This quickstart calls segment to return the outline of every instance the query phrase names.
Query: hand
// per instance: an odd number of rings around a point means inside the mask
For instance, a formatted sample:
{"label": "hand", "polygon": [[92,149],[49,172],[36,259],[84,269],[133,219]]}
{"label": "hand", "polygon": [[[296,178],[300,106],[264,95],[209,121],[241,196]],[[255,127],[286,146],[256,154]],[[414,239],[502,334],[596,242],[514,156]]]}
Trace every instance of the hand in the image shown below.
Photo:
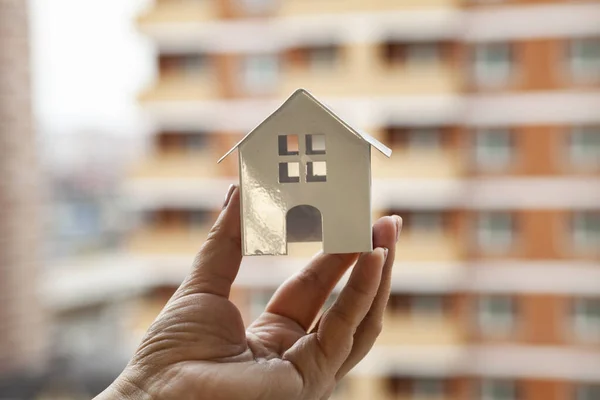
{"label": "hand", "polygon": [[[395,246],[401,227],[401,217],[383,217],[373,227],[374,251],[369,253],[336,255],[319,253],[304,269],[284,283],[276,292],[261,316],[245,331],[240,311],[227,299],[242,260],[241,252],[239,191],[234,186],[230,191],[223,210],[196,258],[193,269],[153,323],[128,366],[112,385],[96,399],[207,399],[282,400],[327,399],[339,381],[368,353],[381,330],[383,314],[390,292],[391,271],[395,254]],[[356,262],[350,278],[334,303],[311,329],[324,303],[340,278]]]}

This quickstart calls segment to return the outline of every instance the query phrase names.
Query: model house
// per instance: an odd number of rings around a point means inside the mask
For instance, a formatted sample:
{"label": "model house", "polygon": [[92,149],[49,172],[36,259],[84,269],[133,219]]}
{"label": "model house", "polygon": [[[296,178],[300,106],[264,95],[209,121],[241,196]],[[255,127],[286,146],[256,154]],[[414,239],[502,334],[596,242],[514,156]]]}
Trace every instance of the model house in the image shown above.
{"label": "model house", "polygon": [[281,107],[231,149],[219,162],[237,149],[239,154],[243,251],[244,255],[287,255],[287,242],[322,241],[324,253],[345,253],[372,251],[371,216],[371,162],[370,151],[371,145],[389,158],[391,150],[369,135],[354,130],[305,90],[300,89],[295,92]]}

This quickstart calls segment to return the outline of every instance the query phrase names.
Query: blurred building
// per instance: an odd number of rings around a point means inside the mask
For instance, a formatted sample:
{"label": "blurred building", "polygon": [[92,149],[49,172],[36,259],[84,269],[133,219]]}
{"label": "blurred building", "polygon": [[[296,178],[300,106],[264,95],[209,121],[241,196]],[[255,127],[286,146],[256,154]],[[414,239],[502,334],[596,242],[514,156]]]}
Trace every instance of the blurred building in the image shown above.
{"label": "blurred building", "polygon": [[[139,29],[157,45],[157,81],[140,95],[140,102],[155,125],[147,158],[132,168],[125,189],[127,205],[141,217],[125,245],[127,254],[57,280],[53,292],[62,294],[53,302],[68,327],[64,345],[79,344],[83,354],[110,355],[125,359],[189,269],[189,265],[220,208],[227,186],[238,178],[235,156],[217,166],[216,160],[300,86],[326,102],[352,125],[366,130],[395,150],[390,160],[373,153],[375,217],[393,212],[402,215],[405,221],[384,329],[374,349],[336,391],[336,398],[365,399],[600,400],[600,5],[592,2],[560,1],[475,0],[465,3],[449,0],[159,0],[137,20]],[[233,297],[249,322],[262,309],[279,283],[301,267],[319,245],[292,245],[289,258],[245,258]]]}
{"label": "blurred building", "polygon": [[0,3],[0,118],[0,227],[0,375],[21,373],[38,369],[44,360],[44,342],[46,325],[37,296],[38,276],[41,256],[39,247],[40,227],[36,219],[39,214],[39,185],[35,139],[32,124],[32,112],[30,90],[27,7],[24,2],[6,1]]}

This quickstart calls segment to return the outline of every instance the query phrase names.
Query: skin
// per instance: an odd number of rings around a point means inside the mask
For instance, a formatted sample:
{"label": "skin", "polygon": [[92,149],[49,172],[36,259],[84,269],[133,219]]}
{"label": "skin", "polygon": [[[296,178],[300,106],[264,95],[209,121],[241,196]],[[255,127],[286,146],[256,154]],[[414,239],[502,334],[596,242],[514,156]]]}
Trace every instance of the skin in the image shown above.
{"label": "skin", "polygon": [[[233,185],[228,192],[223,210],[196,258],[191,272],[155,320],[127,367],[111,386],[98,396],[96,400],[127,399],[294,400],[328,399],[337,384],[370,350],[381,330],[384,310],[390,294],[391,271],[395,255],[395,247],[402,224],[400,217],[394,216],[380,218],[373,226],[374,252],[358,254],[317,254],[306,267],[279,287],[263,313],[252,325],[245,329],[240,312],[228,298],[242,258],[241,249],[239,190]],[[350,278],[332,306],[315,322],[324,303],[343,274],[353,266]]]}

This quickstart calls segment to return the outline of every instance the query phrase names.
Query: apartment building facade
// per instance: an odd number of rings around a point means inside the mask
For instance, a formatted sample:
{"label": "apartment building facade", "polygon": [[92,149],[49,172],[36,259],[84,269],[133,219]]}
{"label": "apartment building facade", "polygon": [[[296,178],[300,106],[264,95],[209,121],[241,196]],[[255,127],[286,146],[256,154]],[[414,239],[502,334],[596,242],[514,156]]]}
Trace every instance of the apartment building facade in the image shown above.
{"label": "apartment building facade", "polygon": [[41,366],[45,360],[45,329],[47,325],[37,295],[37,280],[40,254],[38,245],[40,226],[30,219],[39,214],[38,181],[36,165],[35,140],[32,123],[31,86],[29,71],[29,40],[27,4],[15,1],[0,2],[0,54],[0,118],[2,122],[0,133],[0,214],[0,376],[30,373]]}
{"label": "apartment building facade", "polygon": [[[138,98],[154,125],[148,157],[132,167],[126,188],[129,204],[141,218],[128,242],[129,270],[121,269],[107,285],[126,281],[140,283],[127,300],[126,328],[133,346],[181,281],[217,213],[228,184],[237,180],[237,164],[234,156],[217,165],[215,161],[299,87],[307,88],[355,126],[365,129],[395,151],[390,160],[373,153],[373,189],[374,217],[392,212],[402,215],[405,222],[393,279],[393,292],[385,317],[384,330],[374,349],[334,393],[342,399],[378,399],[587,400],[600,398],[600,7],[592,2],[512,0],[477,0],[461,3],[450,0],[326,0],[158,0],[138,19],[138,27],[157,47],[157,79]],[[319,243],[291,247],[292,256],[245,259],[232,295],[248,322],[261,311],[275,288],[319,249]]]}

